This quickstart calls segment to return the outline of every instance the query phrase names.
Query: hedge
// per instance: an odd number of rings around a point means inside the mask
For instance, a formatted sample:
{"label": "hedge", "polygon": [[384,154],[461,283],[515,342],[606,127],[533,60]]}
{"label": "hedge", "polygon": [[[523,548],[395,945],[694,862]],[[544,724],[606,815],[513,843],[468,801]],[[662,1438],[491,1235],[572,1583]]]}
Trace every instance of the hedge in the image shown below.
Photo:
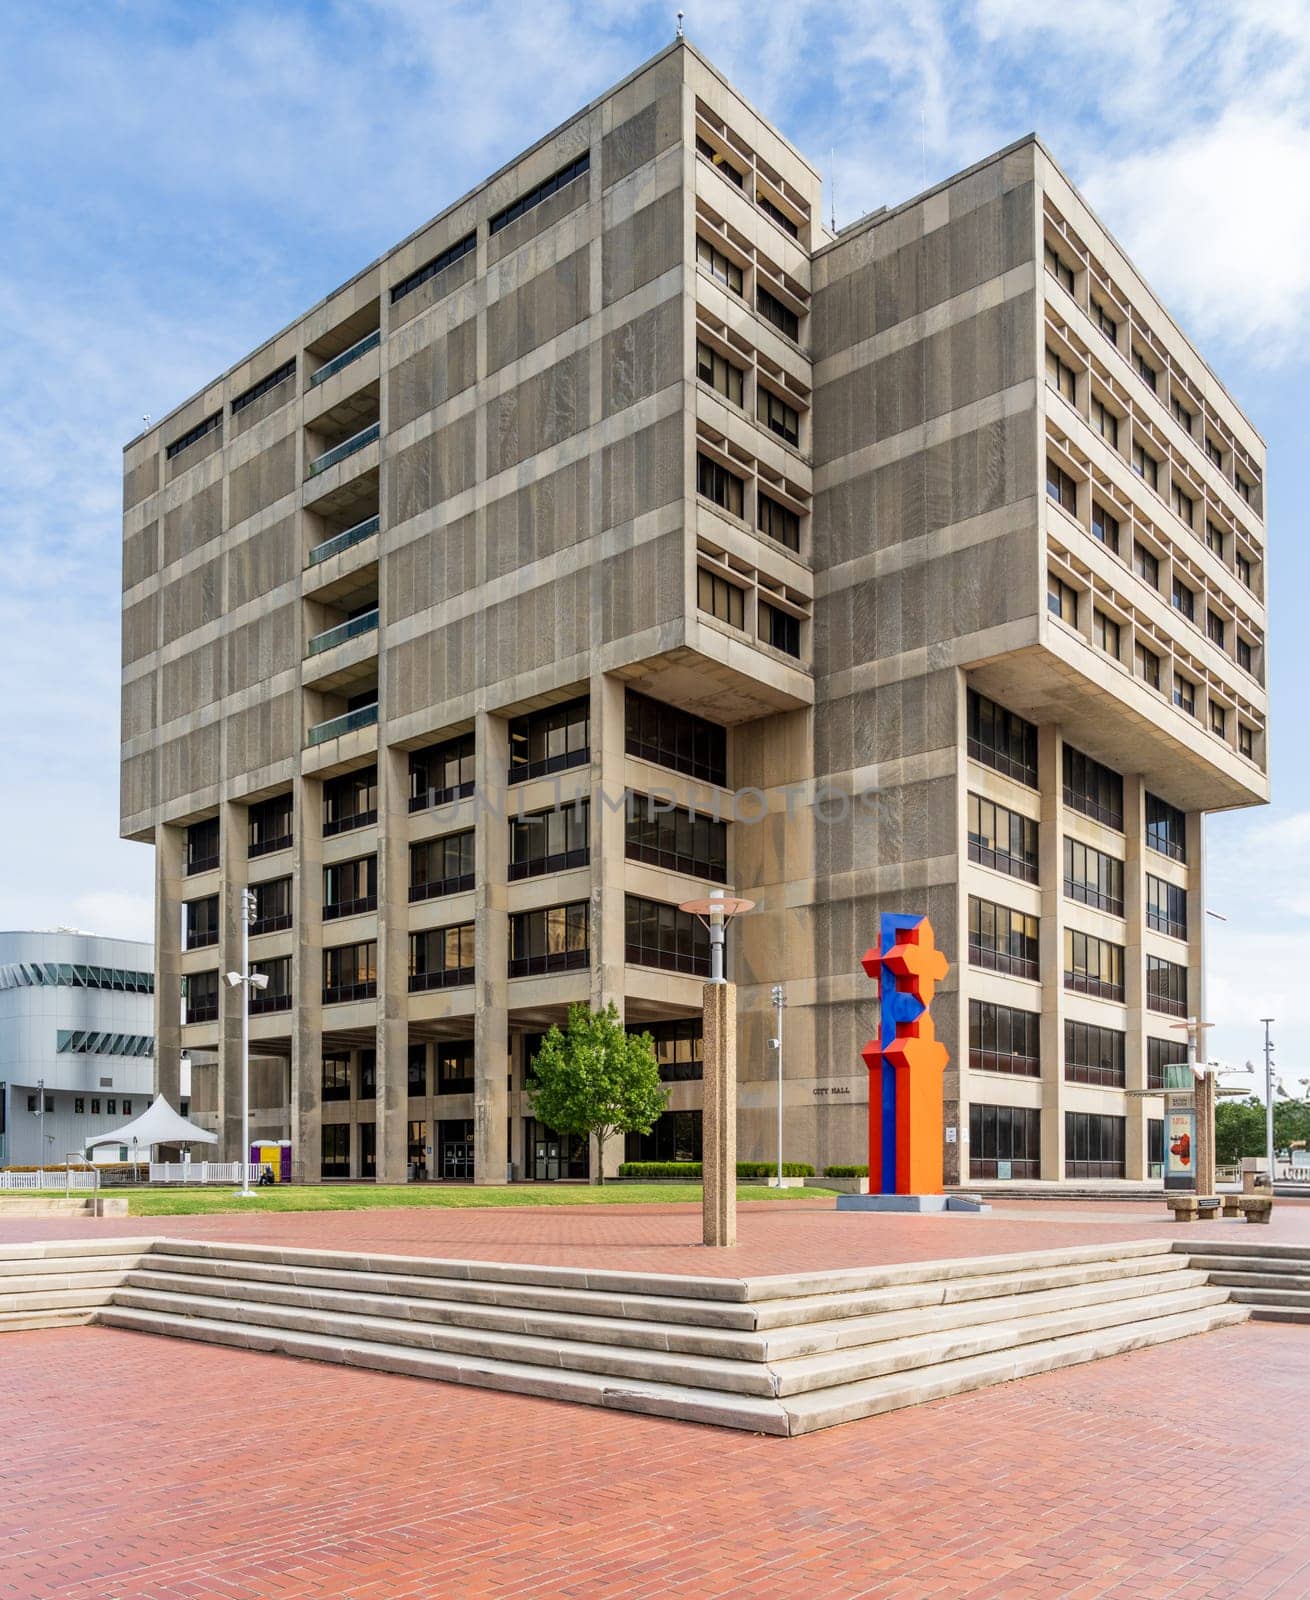
{"label": "hedge", "polygon": [[[702,1162],[624,1162],[619,1169],[619,1177],[647,1179],[664,1178],[698,1179],[702,1177]],[[749,1161],[737,1163],[737,1178],[764,1178],[776,1176],[777,1163]],[[789,1177],[814,1177],[814,1168],[809,1164],[783,1162],[783,1175]]]}
{"label": "hedge", "polygon": [[836,1178],[868,1178],[868,1165],[830,1165],[825,1168],[825,1176]]}

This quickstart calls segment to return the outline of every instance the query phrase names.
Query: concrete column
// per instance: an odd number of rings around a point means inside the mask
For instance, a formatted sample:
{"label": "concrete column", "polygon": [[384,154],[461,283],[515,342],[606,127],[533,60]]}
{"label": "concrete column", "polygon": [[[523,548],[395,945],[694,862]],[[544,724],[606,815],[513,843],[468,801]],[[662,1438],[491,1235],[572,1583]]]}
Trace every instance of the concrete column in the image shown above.
{"label": "concrete column", "polygon": [[[591,799],[590,844],[591,891],[589,908],[590,1002],[593,1010],[601,1010],[612,1001],[624,1015],[625,937],[625,848],[626,814],[622,801],[625,789],[625,694],[622,682],[596,670],[590,679],[590,795]],[[625,1140],[616,1136],[606,1143],[602,1173],[607,1178],[616,1177],[625,1152]]]}
{"label": "concrete column", "polygon": [[180,1095],[181,1016],[181,906],[184,896],[185,829],[159,824],[155,830],[155,936],[154,1057],[155,1088],[177,1111]]}
{"label": "concrete column", "polygon": [[703,1244],[717,1247],[734,1246],[737,1241],[736,1200],[736,986],[730,982],[704,986],[703,1041],[704,1062],[703,1103]]}
{"label": "concrete column", "polygon": [[246,806],[224,801],[219,811],[220,831],[219,942],[217,950],[219,973],[219,1037],[218,1062],[219,1160],[249,1159],[241,1149],[241,1120],[243,1083],[242,1016],[246,998],[244,986],[230,987],[225,981],[225,973],[242,971],[242,896],[248,869],[248,823]]}
{"label": "concrete column", "polygon": [[[1124,903],[1126,926],[1125,949],[1125,996],[1128,1012],[1125,1046],[1125,1088],[1130,1091],[1146,1089],[1147,1063],[1143,932],[1145,911],[1145,886],[1144,877],[1145,789],[1140,775],[1124,774],[1124,828],[1125,832]],[[1125,1098],[1125,1178],[1145,1182],[1147,1175],[1147,1121],[1154,1103],[1132,1093]]]}
{"label": "concrete column", "polygon": [[314,778],[301,778],[295,783],[292,891],[294,938],[292,983],[291,1136],[293,1143],[293,1164],[299,1166],[307,1184],[321,1181],[322,998],[323,979],[322,892],[323,864],[322,837],[322,783]]}
{"label": "concrete column", "polygon": [[1062,741],[1057,727],[1048,725],[1038,728],[1038,771],[1041,805],[1039,828],[1039,882],[1041,887],[1039,939],[1039,973],[1041,980],[1041,1178],[1056,1181],[1064,1177],[1063,1066],[1063,973],[1064,967]]}
{"label": "concrete column", "polygon": [[377,956],[378,982],[377,1021],[377,1183],[404,1183],[407,1176],[408,1064],[408,753],[402,750],[380,747],[378,754],[378,871]]}
{"label": "concrete column", "polygon": [[1197,1145],[1196,1158],[1196,1194],[1203,1196],[1213,1196],[1216,1191],[1215,1131],[1216,1075],[1209,1071],[1203,1071],[1196,1084],[1195,1096]]}
{"label": "concrete column", "polygon": [[508,1102],[506,1067],[508,1048],[508,920],[507,916],[508,838],[506,779],[508,768],[508,722],[481,710],[475,722],[477,815],[475,849],[475,937],[474,1100],[475,1182],[481,1185],[501,1184],[505,1181]]}

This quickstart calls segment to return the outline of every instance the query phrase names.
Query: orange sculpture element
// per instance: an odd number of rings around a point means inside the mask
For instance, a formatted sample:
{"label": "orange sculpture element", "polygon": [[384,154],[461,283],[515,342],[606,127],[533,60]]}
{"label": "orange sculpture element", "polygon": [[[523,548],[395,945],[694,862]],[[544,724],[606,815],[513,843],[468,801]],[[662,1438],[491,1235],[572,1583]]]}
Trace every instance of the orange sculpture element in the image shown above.
{"label": "orange sculpture element", "polygon": [[936,1039],[932,1018],[925,1013],[916,1025],[918,1033],[900,1033],[884,1052],[884,1060],[894,1068],[897,1111],[896,1126],[896,1171],[898,1192],[912,1194],[940,1194],[943,1187],[943,1146],[944,1132],[942,1076],[949,1058],[946,1046]]}
{"label": "orange sculpture element", "polygon": [[919,925],[896,943],[884,959],[888,968],[898,979],[897,987],[921,1000],[925,1006],[931,1005],[937,983],[945,978],[948,968],[947,955],[936,947],[931,925],[926,918]]}

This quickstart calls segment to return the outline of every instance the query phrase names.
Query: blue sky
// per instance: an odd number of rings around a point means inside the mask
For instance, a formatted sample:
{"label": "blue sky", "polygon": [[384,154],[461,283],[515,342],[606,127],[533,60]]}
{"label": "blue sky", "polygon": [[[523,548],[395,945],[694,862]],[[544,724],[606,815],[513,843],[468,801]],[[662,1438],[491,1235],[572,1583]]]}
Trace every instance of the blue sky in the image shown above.
{"label": "blue sky", "polygon": [[[152,851],[116,839],[121,447],[148,413],[158,416],[671,39],[676,5],[370,0],[309,4],[46,2],[8,30],[0,63],[0,343],[5,359],[0,398],[0,647],[7,733],[0,824],[17,847],[0,878],[0,927],[74,925],[149,938]],[[1229,920],[1212,926],[1208,1004],[1217,1055],[1235,1062],[1257,1054],[1260,1015],[1277,1016],[1281,1069],[1291,1088],[1310,1061],[1310,762],[1304,720],[1310,637],[1288,603],[1310,576],[1300,517],[1310,486],[1303,373],[1310,357],[1310,0],[1177,4],[1162,0],[1006,0],[686,5],[688,36],[835,181],[838,223],[905,197],[1035,128],[1204,352],[1268,441],[1274,806],[1209,824],[1208,903]]]}

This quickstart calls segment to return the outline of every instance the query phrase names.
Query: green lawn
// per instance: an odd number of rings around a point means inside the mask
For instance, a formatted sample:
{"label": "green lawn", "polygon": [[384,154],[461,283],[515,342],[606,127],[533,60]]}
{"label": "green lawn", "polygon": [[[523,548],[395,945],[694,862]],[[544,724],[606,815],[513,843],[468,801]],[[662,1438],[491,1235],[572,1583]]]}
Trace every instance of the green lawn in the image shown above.
{"label": "green lawn", "polygon": [[[466,1208],[693,1202],[701,1202],[700,1183],[656,1183],[624,1182],[600,1186],[565,1184],[523,1184],[489,1187],[432,1185],[376,1186],[295,1186],[258,1189],[253,1198],[242,1200],[227,1185],[202,1188],[163,1187],[147,1190],[102,1190],[106,1197],[127,1193],[130,1216],[153,1216],[248,1212],[346,1211],[393,1207],[445,1207]],[[832,1191],[811,1188],[773,1189],[761,1184],[738,1184],[738,1198],[742,1201],[766,1200],[780,1202],[831,1196]]]}

